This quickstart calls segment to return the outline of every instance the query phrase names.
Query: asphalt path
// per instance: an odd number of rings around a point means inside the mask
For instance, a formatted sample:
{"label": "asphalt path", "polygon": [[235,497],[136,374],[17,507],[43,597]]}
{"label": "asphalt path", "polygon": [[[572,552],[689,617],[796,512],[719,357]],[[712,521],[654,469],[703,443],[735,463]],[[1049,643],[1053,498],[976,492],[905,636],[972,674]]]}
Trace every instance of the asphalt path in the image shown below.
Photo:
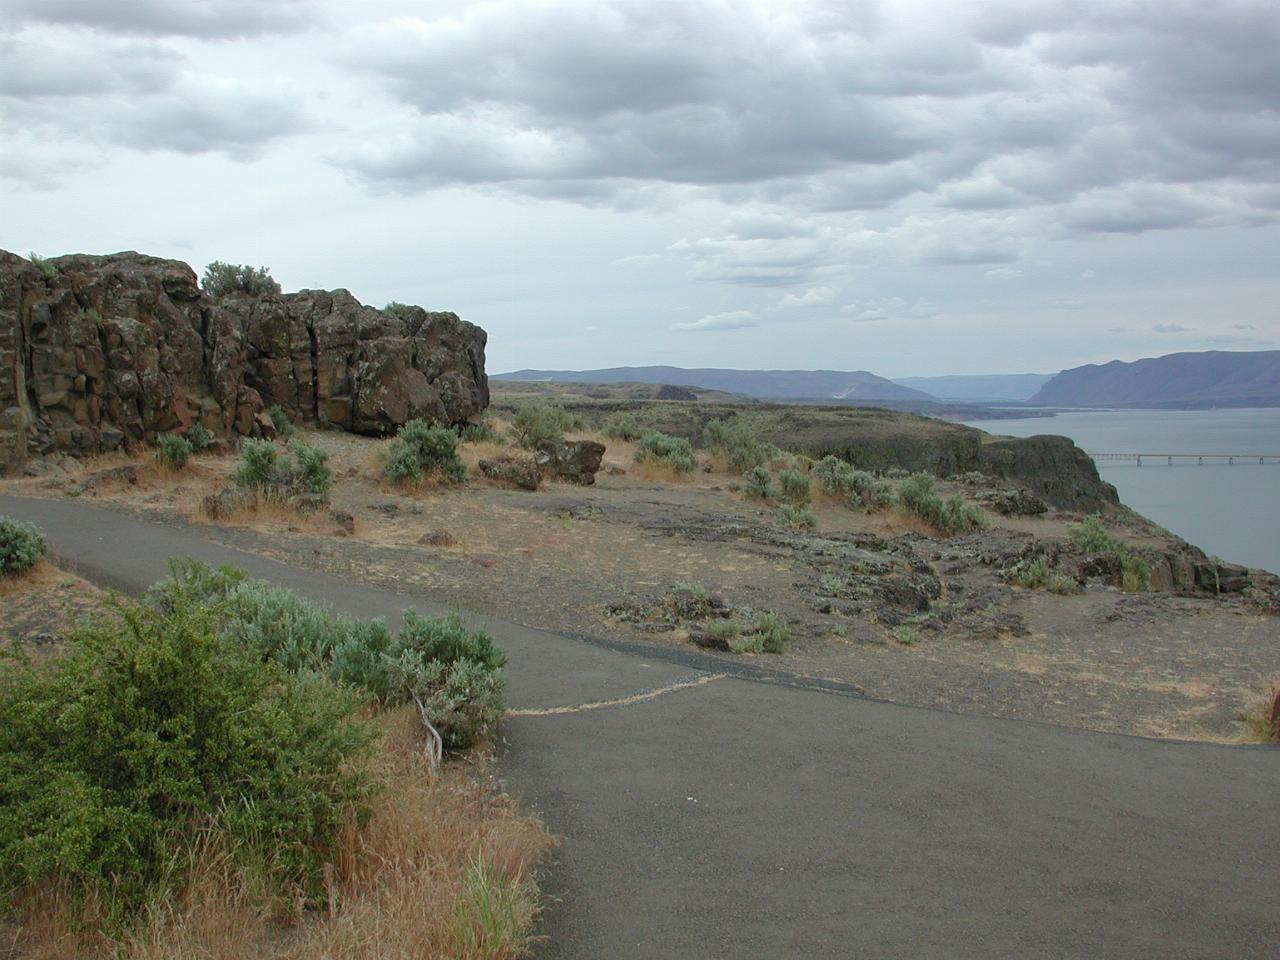
{"label": "asphalt path", "polygon": [[[738,671],[693,653],[627,648],[603,638],[566,637],[475,616],[508,651],[510,717],[503,723],[500,768],[506,786],[564,839],[543,883],[551,897],[538,956],[550,958],[1007,958],[1186,958],[1247,960],[1280,957],[1280,749],[1164,742],[893,705],[746,667]],[[377,589],[242,553],[210,541],[205,530],[148,521],[81,503],[0,498],[0,512],[41,524],[55,555],[93,581],[132,593],[163,577],[171,554],[230,564],[356,615],[396,619],[404,606],[440,613],[428,598]]]}

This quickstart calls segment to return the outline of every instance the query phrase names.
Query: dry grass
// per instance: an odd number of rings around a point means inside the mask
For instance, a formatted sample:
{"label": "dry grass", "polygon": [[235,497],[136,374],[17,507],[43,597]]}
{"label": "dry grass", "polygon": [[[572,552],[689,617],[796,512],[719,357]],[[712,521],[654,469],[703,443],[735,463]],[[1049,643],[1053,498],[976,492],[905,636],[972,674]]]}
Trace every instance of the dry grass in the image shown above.
{"label": "dry grass", "polygon": [[331,876],[328,912],[298,918],[296,911],[262,896],[213,843],[195,852],[192,880],[177,898],[152,908],[134,931],[114,939],[71,926],[68,898],[56,891],[29,898],[23,905],[26,920],[21,928],[0,929],[0,956],[21,960],[238,960],[409,960],[413,958],[459,958],[463,960],[511,960],[526,953],[536,909],[535,865],[552,842],[538,820],[522,815],[484,779],[484,760],[454,764],[433,775],[423,755],[417,714],[412,708],[389,711],[379,718],[387,730],[376,768],[386,785],[366,829],[348,831]]}
{"label": "dry grass", "polygon": [[1244,738],[1245,742],[1266,743],[1280,743],[1280,683],[1275,683],[1265,695],[1258,698],[1257,705],[1253,710],[1241,714],[1240,719],[1244,728]]}
{"label": "dry grass", "polygon": [[0,597],[15,598],[60,588],[79,579],[62,571],[46,560],[40,560],[33,567],[21,574],[15,575],[0,575]]}
{"label": "dry grass", "polygon": [[667,484],[682,485],[691,483],[695,477],[695,473],[680,473],[669,462],[658,460],[648,459],[633,463],[629,469],[631,476],[649,481]]}
{"label": "dry grass", "polygon": [[308,511],[300,510],[286,502],[269,497],[259,496],[254,503],[219,516],[216,520],[207,516],[200,505],[192,507],[187,517],[194,523],[206,525],[249,527],[262,530],[317,533],[333,530],[334,523],[327,509]]}

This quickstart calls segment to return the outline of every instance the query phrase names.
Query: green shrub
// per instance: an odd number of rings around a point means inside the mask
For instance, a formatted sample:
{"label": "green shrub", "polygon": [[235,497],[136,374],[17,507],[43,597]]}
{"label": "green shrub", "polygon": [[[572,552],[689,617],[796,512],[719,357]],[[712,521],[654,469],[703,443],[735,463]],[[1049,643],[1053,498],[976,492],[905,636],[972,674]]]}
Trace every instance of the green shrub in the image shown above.
{"label": "green shrub", "polygon": [[565,431],[573,427],[573,418],[563,409],[557,406],[544,404],[532,404],[519,409],[513,419],[512,434],[517,444],[527,449],[532,449],[544,442],[563,442]]}
{"label": "green shrub", "polygon": [[186,438],[191,445],[194,453],[201,453],[206,451],[213,445],[214,435],[202,424],[197,422],[186,432]]}
{"label": "green shrub", "polygon": [[119,602],[112,616],[71,631],[65,655],[37,667],[9,664],[0,673],[0,901],[47,883],[67,883],[79,901],[96,894],[110,918],[121,922],[150,899],[180,888],[193,845],[208,832],[218,837],[236,863],[254,869],[278,894],[311,903],[321,898],[326,864],[345,825],[363,815],[373,786],[363,767],[374,739],[373,730],[356,719],[360,698],[311,673],[292,675],[246,648],[219,640],[214,611],[174,592],[163,609]]}
{"label": "green shrub", "polygon": [[185,437],[173,433],[157,436],[155,456],[156,461],[173,470],[180,470],[184,468],[194,451],[194,445]]}
{"label": "green shrub", "polygon": [[31,262],[39,271],[44,280],[50,282],[56,280],[60,274],[58,267],[33,251],[29,253],[29,258]]}
{"label": "green shrub", "polygon": [[743,474],[744,490],[748,495],[767,500],[773,496],[775,492],[773,488],[771,475],[765,466],[757,466]]}
{"label": "green shrub", "polygon": [[1067,595],[1077,593],[1078,585],[1075,579],[1063,573],[1054,572],[1048,575],[1045,585],[1045,589],[1052,593],[1059,595]]}
{"label": "green shrub", "polygon": [[769,461],[769,454],[765,447],[757,441],[751,428],[742,420],[724,421],[715,418],[706,424],[703,433],[704,442],[709,449],[722,455],[727,459],[732,469],[738,473],[744,473]]}
{"label": "green shrub", "polygon": [[281,293],[281,287],[270,275],[270,268],[231,264],[219,261],[213,261],[206,266],[201,282],[204,291],[212,296],[223,296],[236,293],[241,293],[257,295]]}
{"label": "green shrub", "polygon": [[870,473],[855,469],[850,463],[829,454],[813,465],[812,472],[820,487],[828,496],[846,499],[851,505],[860,505],[869,509],[879,509],[888,506],[893,501],[893,486],[886,481],[879,480]]}
{"label": "green shrub", "polygon": [[412,447],[398,441],[392,441],[387,461],[384,467],[384,473],[393,483],[402,484],[417,484],[423,481],[423,473],[416,452]]}
{"label": "green shrub", "polygon": [[41,531],[33,524],[20,522],[8,517],[0,516],[0,575],[18,575],[26,572],[38,562],[45,552],[45,539]]}
{"label": "green shrub", "polygon": [[898,501],[903,510],[924,520],[944,535],[951,535],[983,529],[986,525],[986,518],[981,509],[957,496],[945,501],[933,491],[934,478],[927,473],[918,472],[910,475],[901,482],[898,492]]}
{"label": "green shrub", "polygon": [[391,317],[399,319],[408,315],[413,309],[412,305],[395,301],[390,301],[382,308],[382,312]]}
{"label": "green shrub", "polygon": [[919,641],[919,634],[914,628],[905,625],[901,625],[893,629],[893,635],[897,642],[905,646],[913,645]]}
{"label": "green shrub", "polygon": [[265,410],[279,436],[286,437],[291,436],[296,433],[296,427],[280,404],[275,404]]}
{"label": "green shrub", "polygon": [[489,442],[495,441],[497,437],[490,421],[485,418],[478,422],[464,424],[457,431],[461,441],[470,443]]}
{"label": "green shrub", "polygon": [[809,477],[797,470],[785,469],[779,475],[782,498],[795,506],[805,506],[809,504],[811,499],[811,489]]}
{"label": "green shrub", "polygon": [[1125,552],[1121,542],[1106,530],[1099,516],[1094,515],[1086,518],[1082,521],[1067,528],[1068,537],[1074,545],[1085,553],[1094,554],[1119,554]]}
{"label": "green shrub", "polygon": [[458,615],[430,619],[406,609],[403,628],[394,636],[381,621],[362,621],[336,614],[293,593],[225,568],[216,571],[197,562],[181,561],[173,566],[173,577],[151,590],[150,601],[165,609],[175,597],[195,597],[215,605],[221,637],[293,673],[323,673],[328,679],[362,690],[368,697],[386,703],[420,702],[447,748],[465,748],[490,733],[502,715],[505,656],[486,632],[469,630]]}
{"label": "green shrub", "polygon": [[719,619],[708,622],[704,628],[706,633],[711,637],[728,642],[741,634],[741,626],[736,621]]}
{"label": "green shrub", "polygon": [[762,650],[767,653],[781,653],[785,644],[791,640],[791,632],[789,627],[783,619],[773,612],[764,612],[759,614],[755,623],[755,632],[760,641]]}
{"label": "green shrub", "polygon": [[728,648],[731,653],[738,654],[748,653],[759,654],[763,652],[762,640],[759,635],[753,633],[748,635],[735,635],[726,639]]}
{"label": "green shrub", "polygon": [[1043,557],[1038,557],[1018,564],[1014,569],[1012,577],[1013,581],[1024,588],[1033,589],[1043,588],[1047,583],[1050,573],[1049,565]]}
{"label": "green shrub", "polygon": [[691,445],[687,439],[680,437],[674,437],[658,432],[650,432],[641,439],[634,457],[636,462],[652,461],[668,464],[678,473],[690,473],[696,468],[696,462]]}
{"label": "green shrub", "polygon": [[782,504],[778,510],[778,519],[785,526],[800,529],[815,530],[819,524],[816,515],[810,507],[800,507],[790,504]]}
{"label": "green shrub", "polygon": [[420,419],[414,419],[402,424],[391,446],[384,474],[395,483],[419,483],[428,475],[455,482],[466,478],[466,467],[457,455],[458,434],[444,426],[433,426]]}
{"label": "green shrub", "polygon": [[629,442],[637,440],[646,432],[634,415],[626,412],[617,412],[606,418],[602,427],[602,433],[607,437]]}
{"label": "green shrub", "polygon": [[271,441],[253,438],[245,440],[240,459],[232,473],[232,480],[236,485],[252,489],[265,496],[285,500],[301,493],[327,496],[332,484],[332,471],[327,465],[328,453],[320,448],[297,441],[290,444],[289,450],[292,456],[282,455],[278,447]]}
{"label": "green shrub", "polygon": [[1151,566],[1141,557],[1131,553],[1126,553],[1121,560],[1121,586],[1123,591],[1128,593],[1145,592],[1150,588],[1151,574]]}

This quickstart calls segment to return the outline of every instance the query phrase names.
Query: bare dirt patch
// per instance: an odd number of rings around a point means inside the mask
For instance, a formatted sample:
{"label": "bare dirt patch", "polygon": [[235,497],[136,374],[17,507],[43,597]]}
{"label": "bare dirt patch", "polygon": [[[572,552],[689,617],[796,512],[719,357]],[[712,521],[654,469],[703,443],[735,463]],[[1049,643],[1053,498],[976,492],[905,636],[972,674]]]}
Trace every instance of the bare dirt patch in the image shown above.
{"label": "bare dirt patch", "polygon": [[[498,442],[459,445],[473,477],[464,484],[408,489],[383,481],[378,466],[387,442],[332,432],[306,432],[305,440],[328,449],[334,471],[333,508],[355,516],[355,535],[342,537],[283,517],[202,527],[214,539],[289,562],[432,597],[465,608],[542,628],[685,648],[696,624],[646,619],[643,611],[660,605],[678,582],[694,583],[743,611],[775,611],[789,622],[793,637],[783,654],[759,657],[771,667],[854,684],[876,697],[955,710],[1147,735],[1226,740],[1241,737],[1239,714],[1257,700],[1280,663],[1280,631],[1274,618],[1260,615],[1238,597],[1121,592],[1094,578],[1075,595],[1059,596],[1006,583],[999,571],[1020,556],[1043,547],[1066,550],[1065,529],[1081,517],[1052,509],[1042,516],[1006,518],[988,511],[990,530],[942,539],[919,520],[890,510],[867,513],[819,495],[813,504],[820,526],[814,533],[785,530],[775,507],[737,492],[738,476],[701,468],[676,483],[646,478],[635,470],[626,444],[606,439],[606,459],[626,474],[602,470],[591,488],[550,482],[534,493],[495,486],[474,476],[478,459],[513,448]],[[226,482],[233,459],[196,457],[192,473],[89,492],[85,497],[186,523],[198,491]],[[65,496],[58,481],[26,480],[3,485],[16,493]],[[1155,527],[1138,525],[1118,532],[1135,546],[1162,542]],[[973,496],[965,483],[941,483],[939,493]]]}

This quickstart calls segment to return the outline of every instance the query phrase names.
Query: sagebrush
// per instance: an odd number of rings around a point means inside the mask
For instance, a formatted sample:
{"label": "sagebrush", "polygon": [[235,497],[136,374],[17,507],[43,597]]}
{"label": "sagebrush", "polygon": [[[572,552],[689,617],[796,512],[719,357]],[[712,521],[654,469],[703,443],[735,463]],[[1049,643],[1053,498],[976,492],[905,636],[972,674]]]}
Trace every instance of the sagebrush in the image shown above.
{"label": "sagebrush", "polygon": [[38,563],[46,549],[44,534],[35,525],[18,521],[6,516],[0,516],[0,575],[18,575],[26,572]]}

